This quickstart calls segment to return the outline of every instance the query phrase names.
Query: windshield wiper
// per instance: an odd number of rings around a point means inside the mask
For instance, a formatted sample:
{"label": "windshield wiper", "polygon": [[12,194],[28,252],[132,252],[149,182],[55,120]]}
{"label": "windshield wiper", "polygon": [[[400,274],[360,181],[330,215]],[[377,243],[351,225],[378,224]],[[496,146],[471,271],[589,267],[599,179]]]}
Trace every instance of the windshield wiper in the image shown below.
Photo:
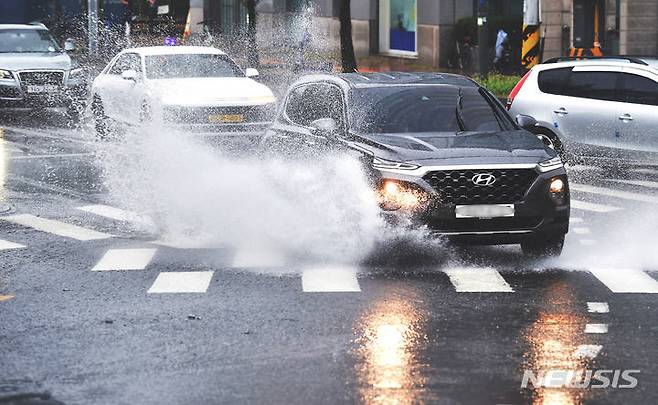
{"label": "windshield wiper", "polygon": [[459,92],[457,100],[457,102],[455,110],[456,118],[459,126],[460,132],[464,132],[466,130],[465,125],[465,123],[462,115],[463,101],[462,91],[459,87]]}

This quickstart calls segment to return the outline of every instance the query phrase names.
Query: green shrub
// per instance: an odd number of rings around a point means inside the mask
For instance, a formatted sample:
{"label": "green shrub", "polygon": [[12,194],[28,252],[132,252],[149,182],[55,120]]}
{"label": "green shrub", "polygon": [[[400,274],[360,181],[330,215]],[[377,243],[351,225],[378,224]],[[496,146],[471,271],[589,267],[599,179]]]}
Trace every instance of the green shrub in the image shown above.
{"label": "green shrub", "polygon": [[506,98],[517,83],[521,80],[521,76],[515,75],[511,75],[493,74],[493,73],[486,76],[486,77],[478,75],[473,76],[473,79],[485,87],[495,95],[501,98]]}

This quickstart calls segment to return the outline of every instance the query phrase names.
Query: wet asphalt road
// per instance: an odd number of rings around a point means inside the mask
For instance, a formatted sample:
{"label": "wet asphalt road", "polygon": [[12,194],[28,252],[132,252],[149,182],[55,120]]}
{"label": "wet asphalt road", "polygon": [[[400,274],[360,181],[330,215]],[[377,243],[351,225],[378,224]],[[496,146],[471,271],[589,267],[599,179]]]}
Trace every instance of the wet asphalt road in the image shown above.
{"label": "wet asphalt road", "polygon": [[[447,248],[431,260],[385,261],[356,268],[307,263],[277,263],[261,252],[238,252],[227,249],[189,249],[152,243],[159,236],[134,233],[129,222],[111,218],[117,212],[102,206],[109,202],[92,155],[97,144],[80,130],[38,124],[51,119],[20,116],[0,124],[0,210],[7,209],[0,218],[0,403],[45,403],[10,399],[47,392],[64,404],[362,403],[517,404],[658,403],[658,265],[657,242],[658,170],[642,169],[617,174],[591,167],[572,167],[574,217],[563,258],[554,263],[525,260],[517,247]],[[524,371],[581,370],[638,370],[636,388],[520,387]],[[141,270],[114,270],[126,261]]]}

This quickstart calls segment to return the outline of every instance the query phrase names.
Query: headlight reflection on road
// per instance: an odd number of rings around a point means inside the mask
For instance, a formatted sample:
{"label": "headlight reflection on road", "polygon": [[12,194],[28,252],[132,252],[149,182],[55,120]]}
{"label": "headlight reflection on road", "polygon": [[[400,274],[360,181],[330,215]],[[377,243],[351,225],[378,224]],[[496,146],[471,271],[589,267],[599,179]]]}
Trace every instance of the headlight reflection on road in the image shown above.
{"label": "headlight reflection on road", "polygon": [[382,302],[360,320],[361,337],[357,340],[359,361],[357,365],[357,371],[360,388],[361,400],[367,404],[408,404],[420,402],[426,383],[423,369],[424,365],[418,360],[418,353],[426,338],[422,330],[423,321],[421,313],[410,301],[393,298]]}
{"label": "headlight reflection on road", "polygon": [[9,172],[9,149],[4,138],[4,129],[0,126],[0,203],[6,202],[8,198],[6,188],[7,180]]}

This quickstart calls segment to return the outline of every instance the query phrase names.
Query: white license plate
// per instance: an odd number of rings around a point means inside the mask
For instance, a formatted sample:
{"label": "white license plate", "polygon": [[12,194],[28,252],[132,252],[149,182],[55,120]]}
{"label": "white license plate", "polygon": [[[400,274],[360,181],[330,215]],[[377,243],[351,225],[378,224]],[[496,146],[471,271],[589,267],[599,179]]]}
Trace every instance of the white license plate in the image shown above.
{"label": "white license plate", "polygon": [[456,218],[476,218],[485,219],[503,217],[513,217],[515,214],[515,208],[513,204],[499,204],[497,205],[457,205],[455,209]]}
{"label": "white license plate", "polygon": [[27,92],[30,93],[50,93],[55,92],[59,89],[57,85],[28,85],[27,88]]}

